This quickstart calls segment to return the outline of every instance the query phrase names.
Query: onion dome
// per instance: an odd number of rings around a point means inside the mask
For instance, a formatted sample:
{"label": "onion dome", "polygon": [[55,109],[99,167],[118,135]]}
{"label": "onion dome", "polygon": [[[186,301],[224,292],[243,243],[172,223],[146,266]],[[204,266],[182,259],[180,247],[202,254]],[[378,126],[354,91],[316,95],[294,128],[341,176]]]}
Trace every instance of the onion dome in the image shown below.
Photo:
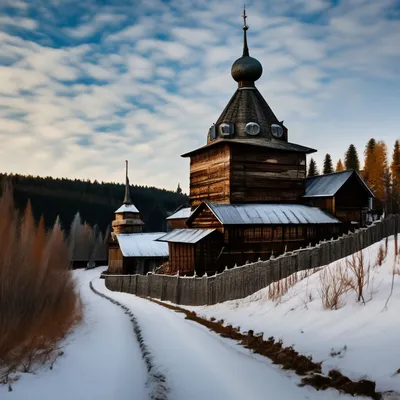
{"label": "onion dome", "polygon": [[243,15],[244,23],[243,28],[244,34],[244,38],[243,55],[233,63],[231,71],[232,76],[235,81],[238,82],[240,88],[241,87],[254,86],[254,82],[260,78],[262,74],[262,66],[260,62],[256,59],[249,56],[249,51],[247,43],[247,31],[249,28],[246,22],[247,15],[244,8]]}

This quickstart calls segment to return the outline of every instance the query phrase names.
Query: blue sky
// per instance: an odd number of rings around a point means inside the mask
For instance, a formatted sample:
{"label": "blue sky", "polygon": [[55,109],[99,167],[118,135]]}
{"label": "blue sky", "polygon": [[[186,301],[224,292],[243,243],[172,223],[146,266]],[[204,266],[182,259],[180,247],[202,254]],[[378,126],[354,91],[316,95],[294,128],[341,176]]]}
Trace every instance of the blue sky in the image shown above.
{"label": "blue sky", "polygon": [[[237,87],[230,74],[230,66],[242,53],[241,13],[244,1],[163,0],[132,1],[126,0],[0,0],[0,171],[7,172],[123,182],[125,158],[130,160],[131,183],[175,189],[178,182],[187,191],[189,178],[189,161],[179,156],[206,143],[207,130],[217,119]],[[355,143],[361,156],[369,137],[385,140],[391,152],[395,139],[400,138],[400,0],[254,0],[247,3],[250,54],[260,60],[265,70],[257,85],[279,119],[289,128],[289,141],[319,149],[315,157],[320,167],[325,153],[330,152],[335,163],[350,143]]]}

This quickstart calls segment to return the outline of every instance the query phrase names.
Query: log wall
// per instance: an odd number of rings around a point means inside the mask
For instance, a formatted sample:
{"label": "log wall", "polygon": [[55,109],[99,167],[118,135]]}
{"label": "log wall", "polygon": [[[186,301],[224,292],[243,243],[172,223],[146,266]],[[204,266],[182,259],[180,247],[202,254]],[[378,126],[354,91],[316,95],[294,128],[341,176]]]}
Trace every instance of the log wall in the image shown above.
{"label": "log wall", "polygon": [[230,171],[231,176],[230,183],[230,203],[257,203],[261,202],[274,203],[299,203],[305,192],[306,164],[306,157],[304,154],[285,152],[280,152],[269,149],[245,146],[232,146],[231,164]]}
{"label": "log wall", "polygon": [[202,152],[191,157],[190,168],[190,204],[192,208],[197,206],[203,201],[207,200],[211,202],[222,203],[229,203],[229,189],[230,175],[229,171],[230,165],[230,149],[229,145],[225,144],[207,151]]}
{"label": "log wall", "polygon": [[265,148],[253,146],[237,146],[230,144],[223,144],[210,150],[205,150],[191,157],[190,172],[190,204],[192,208],[198,206],[203,200],[218,203],[257,203],[262,202],[277,203],[299,203],[305,192],[306,164],[306,155],[295,152],[280,152]]}
{"label": "log wall", "polygon": [[370,226],[342,236],[335,240],[321,242],[314,247],[297,250],[267,261],[260,261],[235,268],[228,269],[221,273],[212,276],[190,277],[159,275],[105,275],[105,284],[109,290],[131,293],[140,296],[148,296],[173,302],[177,304],[194,305],[214,304],[225,301],[243,298],[252,294],[265,287],[298,271],[324,266],[342,258],[355,253],[391,235],[398,234],[400,226],[400,215],[392,215],[383,220],[374,223]]}

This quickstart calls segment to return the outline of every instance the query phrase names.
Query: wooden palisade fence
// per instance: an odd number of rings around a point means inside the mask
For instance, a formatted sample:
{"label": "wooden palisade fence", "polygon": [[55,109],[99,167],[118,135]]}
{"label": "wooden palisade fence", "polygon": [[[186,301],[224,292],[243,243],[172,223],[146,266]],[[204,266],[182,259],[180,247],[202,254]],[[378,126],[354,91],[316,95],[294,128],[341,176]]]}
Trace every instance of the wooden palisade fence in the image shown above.
{"label": "wooden palisade fence", "polygon": [[359,229],[353,233],[346,234],[335,240],[324,241],[313,247],[297,250],[266,261],[260,261],[233,268],[212,276],[192,277],[173,276],[152,274],[144,275],[105,275],[105,283],[107,288],[113,291],[118,291],[170,301],[177,304],[188,305],[209,305],[246,297],[266,287],[272,283],[287,277],[296,272],[326,265],[363,249],[387,237],[398,233],[400,226],[400,215],[391,215],[386,218],[375,222],[368,227]]}

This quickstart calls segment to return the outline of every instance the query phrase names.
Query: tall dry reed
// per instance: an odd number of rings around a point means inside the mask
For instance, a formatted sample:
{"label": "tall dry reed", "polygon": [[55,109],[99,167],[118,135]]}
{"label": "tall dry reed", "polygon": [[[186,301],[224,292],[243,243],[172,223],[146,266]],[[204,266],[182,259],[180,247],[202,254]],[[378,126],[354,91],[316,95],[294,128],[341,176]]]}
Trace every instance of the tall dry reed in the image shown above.
{"label": "tall dry reed", "polygon": [[18,215],[14,208],[12,192],[10,186],[5,186],[0,201],[0,379],[21,368],[27,372],[36,362],[45,362],[50,358],[59,341],[82,316],[81,304],[76,291],[69,264],[68,251],[62,230],[57,220],[51,232],[46,232],[42,218],[36,227],[29,202],[22,217]]}

